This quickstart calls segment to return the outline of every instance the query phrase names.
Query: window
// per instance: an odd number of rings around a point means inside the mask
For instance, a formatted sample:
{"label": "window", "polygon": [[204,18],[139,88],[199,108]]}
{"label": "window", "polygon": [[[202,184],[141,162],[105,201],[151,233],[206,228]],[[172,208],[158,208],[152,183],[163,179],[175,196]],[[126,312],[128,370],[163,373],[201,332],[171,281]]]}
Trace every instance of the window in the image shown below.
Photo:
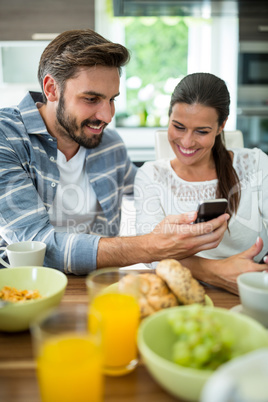
{"label": "window", "polygon": [[116,104],[116,127],[127,126],[133,127],[142,126],[151,127],[167,125],[168,104],[170,99],[170,95],[177,81],[187,74],[195,72],[210,72],[220,77],[226,81],[231,95],[231,110],[226,129],[231,130],[236,129],[237,69],[238,45],[238,17],[212,17],[208,15],[204,17],[113,17],[113,11],[112,0],[95,0],[95,28],[98,33],[111,40],[125,45],[132,51],[132,57],[130,62],[124,70],[124,74],[121,80],[120,95]]}
{"label": "window", "polygon": [[167,126],[168,110],[170,100],[170,96],[177,82],[187,74],[188,36],[188,27],[184,19],[179,17],[135,17],[133,18],[119,18],[123,21],[125,32],[125,46],[131,51],[131,60],[126,69],[125,85],[126,87],[126,96],[125,109],[116,113],[116,126]]}
{"label": "window", "polygon": [[168,110],[171,94],[177,82],[187,74],[188,64],[188,19],[183,17],[114,17],[112,0],[98,0],[94,3],[96,8],[95,23],[95,28],[98,33],[111,40],[125,45],[130,50],[131,56],[130,62],[124,69],[124,73],[121,78],[120,95],[116,103],[116,110],[115,123],[117,127],[153,127],[166,126],[168,121]]}

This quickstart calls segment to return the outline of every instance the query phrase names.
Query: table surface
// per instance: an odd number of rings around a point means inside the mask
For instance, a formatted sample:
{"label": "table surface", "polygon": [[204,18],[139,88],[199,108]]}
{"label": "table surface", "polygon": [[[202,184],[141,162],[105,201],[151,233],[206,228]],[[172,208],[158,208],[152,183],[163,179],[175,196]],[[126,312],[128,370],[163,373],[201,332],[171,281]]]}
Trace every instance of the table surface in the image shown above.
{"label": "table surface", "polygon": [[[20,333],[8,333],[0,332],[0,402],[40,402],[37,382],[30,334],[28,330]],[[105,389],[104,402],[148,402],[148,400],[155,402],[170,402],[180,400],[171,396],[158,385],[153,379],[141,361],[137,368],[131,373],[127,375],[119,377],[105,377]],[[64,305],[80,303],[86,305],[88,301],[85,281],[85,277],[81,277],[70,275],[68,278],[68,283],[65,294],[60,304]],[[206,288],[206,293],[212,300],[215,307],[223,307],[229,309],[240,303],[239,297],[220,289],[210,288]]]}

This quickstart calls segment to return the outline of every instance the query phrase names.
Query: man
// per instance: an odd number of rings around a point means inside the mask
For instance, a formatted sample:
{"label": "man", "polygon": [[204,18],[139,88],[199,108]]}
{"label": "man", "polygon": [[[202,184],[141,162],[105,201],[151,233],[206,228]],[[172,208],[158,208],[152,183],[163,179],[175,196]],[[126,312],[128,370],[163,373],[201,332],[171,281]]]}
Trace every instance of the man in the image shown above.
{"label": "man", "polygon": [[93,269],[109,266],[122,266],[142,262],[146,263],[170,257],[180,259],[218,245],[227,226],[228,215],[224,215],[208,223],[191,225],[197,214],[166,217],[149,235],[118,238],[122,196],[132,193],[136,168],[130,161],[123,142],[115,131],[106,128],[113,118],[115,111],[114,101],[119,94],[119,80],[121,69],[129,60],[129,52],[121,45],[112,43],[91,30],[75,30],[62,33],[49,44],[41,56],[38,75],[43,94],[29,92],[17,107],[2,109],[0,113],[0,210],[1,222],[0,235],[3,244],[26,240],[39,240],[48,244],[44,265],[56,268],[67,273],[86,274]]}

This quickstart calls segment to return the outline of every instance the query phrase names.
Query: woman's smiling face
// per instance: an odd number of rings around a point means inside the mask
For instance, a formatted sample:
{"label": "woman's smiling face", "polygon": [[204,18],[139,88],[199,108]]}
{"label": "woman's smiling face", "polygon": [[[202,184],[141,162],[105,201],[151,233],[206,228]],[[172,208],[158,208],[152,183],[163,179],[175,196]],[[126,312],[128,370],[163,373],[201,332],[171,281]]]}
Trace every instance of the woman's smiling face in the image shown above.
{"label": "woman's smiling face", "polygon": [[220,127],[218,123],[218,115],[216,109],[199,104],[194,104],[190,105],[185,103],[175,103],[170,116],[168,130],[168,139],[179,163],[190,166],[202,164],[210,161],[212,157],[212,148],[215,142],[216,135],[220,134],[225,125],[225,121]]}

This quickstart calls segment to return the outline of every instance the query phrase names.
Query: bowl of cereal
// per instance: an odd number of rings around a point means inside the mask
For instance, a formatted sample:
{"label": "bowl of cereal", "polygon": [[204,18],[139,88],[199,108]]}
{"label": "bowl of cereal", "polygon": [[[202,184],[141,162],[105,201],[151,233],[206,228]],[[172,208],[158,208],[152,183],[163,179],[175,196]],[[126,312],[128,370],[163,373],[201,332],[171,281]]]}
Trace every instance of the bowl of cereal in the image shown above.
{"label": "bowl of cereal", "polygon": [[13,332],[23,331],[29,329],[30,324],[42,313],[47,310],[55,307],[59,304],[64,294],[67,283],[67,276],[63,273],[53,268],[41,267],[19,267],[10,269],[6,268],[0,269],[0,300],[2,306],[0,309],[0,331]]}
{"label": "bowl of cereal", "polygon": [[154,379],[169,393],[186,401],[198,401],[203,388],[210,377],[217,369],[226,363],[257,349],[268,346],[268,334],[266,329],[256,321],[249,317],[241,314],[237,314],[226,309],[193,304],[193,305],[175,307],[160,311],[144,319],[139,328],[138,335],[138,346],[145,365]]}

